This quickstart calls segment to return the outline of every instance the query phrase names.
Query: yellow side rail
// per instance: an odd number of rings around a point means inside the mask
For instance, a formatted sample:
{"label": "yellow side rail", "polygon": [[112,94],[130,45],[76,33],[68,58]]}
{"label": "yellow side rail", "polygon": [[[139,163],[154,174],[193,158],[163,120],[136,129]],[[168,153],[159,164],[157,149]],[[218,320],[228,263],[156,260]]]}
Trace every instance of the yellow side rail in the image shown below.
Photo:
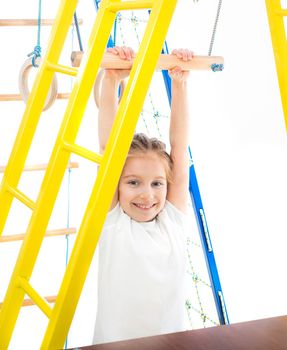
{"label": "yellow side rail", "polygon": [[[46,55],[36,78],[10,158],[4,174],[0,190],[0,231],[3,230],[14,196],[32,209],[31,219],[6,294],[0,313],[0,332],[1,336],[0,349],[7,350],[25,294],[28,294],[50,320],[40,349],[58,349],[63,347],[85,280],[112,198],[126,158],[140,112],[176,5],[176,0],[136,1],[103,0],[91,33],[87,49],[79,69],[59,65],[58,61],[69,26],[76,8],[77,0],[62,0],[52,31]],[[77,134],[105,49],[118,10],[151,8],[151,13],[141,45],[131,71],[130,78],[121,101],[115,121],[104,154],[100,155],[75,144]],[[53,308],[37,292],[29,282],[65,171],[71,153],[75,153],[100,164],[98,175],[89,200],[57,298]],[[76,79],[52,154],[36,202],[32,201],[17,189],[19,180],[49,88],[55,72],[73,75]]]}
{"label": "yellow side rail", "polygon": [[279,85],[281,96],[283,111],[285,119],[286,128],[287,130],[287,42],[285,29],[284,22],[284,17],[287,16],[287,9],[282,9],[280,0],[266,0],[266,6],[271,36],[274,54],[277,72]]}

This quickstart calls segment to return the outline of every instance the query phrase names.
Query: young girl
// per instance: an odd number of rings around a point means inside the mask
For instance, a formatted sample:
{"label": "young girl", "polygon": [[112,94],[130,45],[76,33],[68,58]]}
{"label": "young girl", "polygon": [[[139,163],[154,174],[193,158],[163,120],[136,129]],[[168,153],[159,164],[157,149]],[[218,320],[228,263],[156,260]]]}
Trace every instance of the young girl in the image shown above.
{"label": "young girl", "polygon": [[[170,155],[166,152],[164,143],[154,138],[149,138],[143,134],[135,134],[109,213],[104,226],[99,245],[99,274],[98,307],[94,338],[94,343],[102,343],[180,331],[184,331],[184,313],[185,237],[184,230],[188,198],[188,123],[187,72],[177,67],[169,72],[172,82],[172,99],[170,129],[170,141],[171,151]],[[99,132],[100,148],[103,153],[117,109],[117,94],[120,81],[128,76],[129,70],[106,70],[103,78],[99,114]],[[131,48],[124,47],[116,47],[107,50],[123,59],[130,60],[135,55]],[[188,50],[175,50],[171,53],[185,61],[192,59],[193,54]]]}

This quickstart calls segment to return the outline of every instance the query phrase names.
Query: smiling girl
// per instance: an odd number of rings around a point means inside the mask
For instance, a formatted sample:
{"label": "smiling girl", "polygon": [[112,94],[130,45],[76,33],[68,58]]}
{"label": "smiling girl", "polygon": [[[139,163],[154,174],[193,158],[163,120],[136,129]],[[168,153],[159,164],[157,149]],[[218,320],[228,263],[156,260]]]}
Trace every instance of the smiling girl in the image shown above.
{"label": "smiling girl", "polygon": [[[143,134],[135,134],[127,159],[121,175],[117,189],[101,235],[99,246],[98,307],[93,343],[102,343],[180,331],[184,330],[184,312],[185,246],[185,230],[188,195],[188,169],[189,165],[188,144],[189,117],[188,112],[187,87],[188,72],[176,67],[168,72],[172,80],[172,99],[170,129],[170,155],[166,152],[164,143],[154,138],[150,138]],[[117,110],[117,93],[120,82],[130,74],[128,70],[106,70],[103,78],[99,114],[99,132],[100,148],[103,153]],[[126,47],[115,47],[107,50],[123,59],[130,60],[135,56],[133,50]],[[171,53],[185,61],[191,60],[193,56],[192,51],[179,49]]]}

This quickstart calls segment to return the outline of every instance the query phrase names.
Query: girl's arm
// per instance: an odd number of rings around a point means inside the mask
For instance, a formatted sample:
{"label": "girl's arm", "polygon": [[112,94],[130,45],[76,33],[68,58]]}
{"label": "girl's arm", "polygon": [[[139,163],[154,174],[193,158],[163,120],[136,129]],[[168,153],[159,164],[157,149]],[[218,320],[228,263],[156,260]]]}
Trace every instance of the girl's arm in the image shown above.
{"label": "girl's arm", "polygon": [[[100,153],[104,153],[107,141],[109,137],[112,126],[117,112],[118,106],[118,89],[120,82],[128,76],[130,71],[128,70],[106,69],[104,75],[102,82],[99,106],[98,123],[98,133],[99,141]],[[132,49],[127,47],[119,47],[115,46],[117,47],[107,49],[108,52],[118,55],[122,59],[130,60],[134,57],[134,53]],[[118,201],[118,190],[117,188],[112,202],[111,209],[115,207]]]}
{"label": "girl's arm", "polygon": [[[189,136],[189,117],[188,94],[187,83],[189,72],[187,71],[182,71],[180,67],[176,67],[168,72],[172,80],[172,97],[171,110],[170,133],[171,158],[173,162],[172,181],[168,188],[167,199],[180,210],[183,212],[187,211],[188,198],[189,164],[188,144]],[[190,50],[173,50],[172,54],[185,61],[192,60],[193,54]]]}

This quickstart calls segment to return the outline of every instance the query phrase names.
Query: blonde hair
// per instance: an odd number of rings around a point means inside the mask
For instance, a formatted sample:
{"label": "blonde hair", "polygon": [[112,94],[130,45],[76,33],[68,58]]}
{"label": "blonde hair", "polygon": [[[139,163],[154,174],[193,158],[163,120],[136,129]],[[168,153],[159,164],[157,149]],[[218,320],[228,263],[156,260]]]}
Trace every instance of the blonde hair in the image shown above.
{"label": "blonde hair", "polygon": [[161,141],[156,138],[150,138],[144,134],[142,133],[138,133],[134,135],[130,148],[129,153],[131,156],[137,153],[144,153],[153,152],[165,161],[166,169],[166,174],[168,183],[172,183],[172,169],[173,165],[172,160],[170,156],[166,151],[166,145]]}

